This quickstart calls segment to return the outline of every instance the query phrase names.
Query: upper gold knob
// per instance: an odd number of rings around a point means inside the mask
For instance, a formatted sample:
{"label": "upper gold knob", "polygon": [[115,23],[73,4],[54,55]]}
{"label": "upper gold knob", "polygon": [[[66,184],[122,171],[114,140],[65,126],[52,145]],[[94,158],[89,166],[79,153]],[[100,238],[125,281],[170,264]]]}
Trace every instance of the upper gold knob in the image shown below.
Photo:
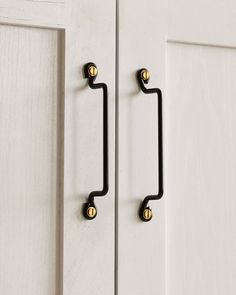
{"label": "upper gold knob", "polygon": [[140,74],[142,80],[146,81],[150,78],[150,74],[148,70],[147,69],[143,69]]}
{"label": "upper gold knob", "polygon": [[89,65],[88,72],[89,77],[95,77],[96,76],[98,71],[96,67],[97,66],[92,65],[90,67]]}
{"label": "upper gold knob", "polygon": [[146,208],[143,212],[143,218],[147,221],[151,220],[152,216],[152,210],[150,208]]}
{"label": "upper gold knob", "polygon": [[95,207],[88,207],[86,212],[88,217],[91,218],[95,217],[95,216],[97,212]]}

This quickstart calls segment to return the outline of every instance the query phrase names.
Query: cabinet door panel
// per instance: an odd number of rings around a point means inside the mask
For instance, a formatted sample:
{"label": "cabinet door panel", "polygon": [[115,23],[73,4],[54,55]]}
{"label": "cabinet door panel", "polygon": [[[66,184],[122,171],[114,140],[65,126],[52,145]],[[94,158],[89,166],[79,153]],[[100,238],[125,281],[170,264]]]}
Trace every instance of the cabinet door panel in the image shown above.
{"label": "cabinet door panel", "polygon": [[[119,0],[119,81],[118,114],[119,118],[118,183],[117,195],[118,211],[117,225],[118,243],[118,293],[123,295],[131,293],[140,294],[158,294],[179,295],[216,293],[220,295],[236,293],[236,286],[233,281],[236,271],[235,248],[235,208],[236,204],[234,180],[236,172],[235,150],[236,140],[233,130],[235,123],[235,46],[235,16],[236,4],[232,1],[176,1],[154,1],[142,2]],[[159,87],[163,92],[164,160],[164,195],[162,200],[149,202],[153,212],[152,221],[145,223],[139,220],[138,211],[141,202],[146,195],[157,192],[158,185],[157,160],[158,147],[157,128],[157,104],[155,95],[146,95],[140,91],[135,76],[137,70],[144,67],[149,68],[151,76],[146,88]]]}
{"label": "cabinet door panel", "polygon": [[[115,11],[115,1],[105,0],[92,2],[72,0],[60,1],[8,1],[0,0],[0,19],[2,26],[0,33],[1,51],[0,64],[1,68],[0,145],[1,204],[0,247],[1,251],[0,288],[6,294],[57,294],[69,295],[76,294],[112,294],[114,290],[114,165],[115,103],[114,99]],[[109,193],[103,198],[97,198],[95,202],[98,212],[96,219],[90,221],[83,218],[82,208],[90,192],[102,188],[103,131],[102,126],[103,109],[102,90],[91,90],[83,74],[83,66],[89,62],[94,62],[98,68],[98,76],[95,82],[105,82],[108,86],[109,140]]]}

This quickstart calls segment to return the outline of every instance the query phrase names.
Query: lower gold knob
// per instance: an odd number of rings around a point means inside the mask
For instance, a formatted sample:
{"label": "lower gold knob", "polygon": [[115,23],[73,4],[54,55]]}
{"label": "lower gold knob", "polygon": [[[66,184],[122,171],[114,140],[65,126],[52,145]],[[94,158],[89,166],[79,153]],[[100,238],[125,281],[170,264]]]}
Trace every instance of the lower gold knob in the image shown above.
{"label": "lower gold knob", "polygon": [[145,210],[144,208],[143,214],[143,218],[147,221],[151,220],[152,216],[152,210],[150,208],[146,208]]}
{"label": "lower gold knob", "polygon": [[88,217],[90,218],[94,218],[96,215],[97,211],[95,207],[88,207],[86,212]]}

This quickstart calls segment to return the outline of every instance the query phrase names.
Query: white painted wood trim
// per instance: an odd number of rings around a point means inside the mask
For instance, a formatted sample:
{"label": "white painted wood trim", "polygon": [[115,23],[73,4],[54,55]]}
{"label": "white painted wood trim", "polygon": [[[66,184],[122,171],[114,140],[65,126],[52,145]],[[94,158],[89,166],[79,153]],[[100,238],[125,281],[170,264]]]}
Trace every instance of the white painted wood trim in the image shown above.
{"label": "white painted wood trim", "polygon": [[65,24],[65,0],[57,0],[59,1],[51,0],[0,0],[0,23],[22,25],[31,26],[35,26],[53,28],[64,28]]}

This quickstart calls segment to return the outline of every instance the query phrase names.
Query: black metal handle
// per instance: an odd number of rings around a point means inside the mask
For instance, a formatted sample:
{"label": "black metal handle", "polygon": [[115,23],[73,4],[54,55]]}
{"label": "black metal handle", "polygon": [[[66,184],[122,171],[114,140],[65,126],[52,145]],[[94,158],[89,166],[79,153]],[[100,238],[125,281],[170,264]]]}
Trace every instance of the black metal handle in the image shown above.
{"label": "black metal handle", "polygon": [[148,206],[148,202],[151,200],[158,200],[162,198],[164,192],[163,185],[163,133],[162,128],[163,130],[162,121],[162,93],[160,89],[159,88],[155,88],[147,89],[144,84],[147,84],[149,81],[150,75],[147,69],[143,68],[137,71],[137,78],[139,85],[141,89],[144,93],[149,94],[155,93],[157,94],[158,102],[158,171],[159,189],[158,194],[154,195],[147,195],[142,202],[139,212],[139,215],[142,221],[150,221],[152,217],[152,210]]}
{"label": "black metal handle", "polygon": [[104,83],[94,83],[97,76],[97,66],[93,63],[87,63],[84,67],[84,74],[88,81],[88,85],[93,89],[99,89],[99,88],[103,89],[103,189],[99,191],[92,191],[89,195],[87,203],[84,204],[83,213],[85,218],[90,220],[95,218],[97,215],[97,210],[94,203],[94,197],[100,197],[105,196],[108,192],[109,188],[108,167],[108,153],[109,155],[108,148],[108,96],[107,85]]}

